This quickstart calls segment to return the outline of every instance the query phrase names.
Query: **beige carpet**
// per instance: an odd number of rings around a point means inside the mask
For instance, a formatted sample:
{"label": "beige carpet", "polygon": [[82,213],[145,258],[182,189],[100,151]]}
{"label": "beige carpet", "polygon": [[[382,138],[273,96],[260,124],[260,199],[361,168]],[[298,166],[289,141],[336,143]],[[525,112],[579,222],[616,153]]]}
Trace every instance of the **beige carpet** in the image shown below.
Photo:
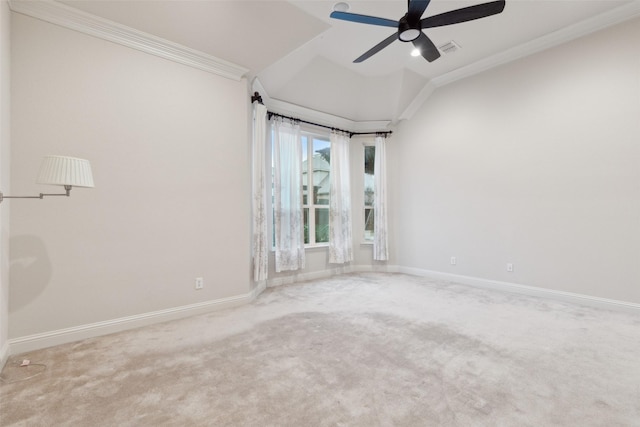
{"label": "beige carpet", "polygon": [[[581,426],[640,426],[640,317],[402,275],[370,273],[349,275],[269,289],[251,305],[29,353],[32,362],[46,364],[45,372],[26,381],[0,385],[0,426]],[[1,376],[10,381],[35,373],[42,367],[18,368],[12,364],[25,356],[13,357]]]}

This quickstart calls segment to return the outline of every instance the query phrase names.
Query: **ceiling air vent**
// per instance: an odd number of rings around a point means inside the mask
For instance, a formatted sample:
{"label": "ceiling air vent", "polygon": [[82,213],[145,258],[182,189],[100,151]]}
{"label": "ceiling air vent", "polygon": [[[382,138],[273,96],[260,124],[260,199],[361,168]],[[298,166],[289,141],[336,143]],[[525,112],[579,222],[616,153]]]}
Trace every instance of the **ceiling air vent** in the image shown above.
{"label": "ceiling air vent", "polygon": [[438,47],[438,48],[442,53],[446,54],[450,54],[455,52],[462,48],[454,41],[453,40],[443,45]]}

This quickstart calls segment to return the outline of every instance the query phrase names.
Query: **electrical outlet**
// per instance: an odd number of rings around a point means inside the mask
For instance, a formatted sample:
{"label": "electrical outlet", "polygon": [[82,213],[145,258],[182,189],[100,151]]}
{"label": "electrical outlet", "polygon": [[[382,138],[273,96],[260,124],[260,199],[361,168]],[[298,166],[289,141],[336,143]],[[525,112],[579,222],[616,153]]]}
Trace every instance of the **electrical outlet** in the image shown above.
{"label": "electrical outlet", "polygon": [[200,290],[203,289],[204,283],[204,281],[202,277],[199,277],[195,279],[195,288],[196,290]]}
{"label": "electrical outlet", "polygon": [[455,265],[457,264],[457,260],[456,257],[451,257],[450,259],[450,263],[451,265]]}
{"label": "electrical outlet", "polygon": [[507,268],[506,266],[507,272],[513,272],[514,270],[513,264],[511,263],[507,263]]}

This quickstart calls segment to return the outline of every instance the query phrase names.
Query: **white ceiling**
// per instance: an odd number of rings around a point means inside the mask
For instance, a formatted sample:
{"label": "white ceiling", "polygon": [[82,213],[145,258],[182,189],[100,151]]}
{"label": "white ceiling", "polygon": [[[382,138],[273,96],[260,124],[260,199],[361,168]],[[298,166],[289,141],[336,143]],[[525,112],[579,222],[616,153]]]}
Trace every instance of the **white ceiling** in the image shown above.
{"label": "white ceiling", "polygon": [[[453,40],[462,48],[453,54],[445,54],[430,64],[422,58],[410,56],[411,44],[397,41],[363,63],[353,64],[353,60],[394,32],[393,28],[364,25],[328,18],[337,0],[324,1],[302,0],[283,1],[263,0],[142,0],[66,0],[65,4],[100,17],[134,28],[242,66],[249,69],[249,79],[257,77],[269,98],[327,113],[353,121],[398,120],[428,85],[465,70],[490,68],[486,58],[515,57],[536,49],[521,49],[536,43],[544,47],[587,33],[616,21],[608,18],[626,7],[633,5],[637,14],[637,0],[507,0],[505,10],[498,15],[455,25],[424,30],[438,47]],[[407,3],[403,0],[384,1],[350,0],[350,12],[398,20],[406,13]],[[486,1],[433,0],[423,16],[429,16]],[[554,40],[545,44],[539,40]]]}

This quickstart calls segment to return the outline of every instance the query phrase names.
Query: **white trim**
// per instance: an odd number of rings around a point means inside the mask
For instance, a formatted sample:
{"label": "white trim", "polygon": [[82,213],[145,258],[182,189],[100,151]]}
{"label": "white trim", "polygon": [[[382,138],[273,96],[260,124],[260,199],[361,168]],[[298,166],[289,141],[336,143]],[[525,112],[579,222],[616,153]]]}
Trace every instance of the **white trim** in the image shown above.
{"label": "white trim", "polygon": [[322,279],[342,274],[365,272],[398,272],[398,268],[396,266],[392,266],[382,263],[377,263],[373,265],[352,265],[336,266],[332,268],[314,272],[300,273],[293,272],[287,273],[279,273],[279,276],[268,280],[267,283],[267,287],[273,287],[298,283],[313,280]]}
{"label": "white trim", "polygon": [[351,272],[351,266],[346,266],[344,267],[340,267],[324,270],[314,272],[302,273],[293,272],[289,273],[279,273],[281,276],[272,278],[267,281],[267,287],[272,287],[292,284],[331,277],[337,275]]}
{"label": "white trim", "polygon": [[432,94],[438,87],[431,81],[429,81],[407,107],[398,118],[398,120],[407,120],[411,118],[424,103]]}
{"label": "white trim", "polygon": [[357,273],[375,272],[380,273],[398,273],[399,271],[398,266],[390,265],[383,261],[372,261],[376,264],[370,265],[356,265],[352,267],[352,272]]}
{"label": "white trim", "polygon": [[[196,50],[79,10],[52,0],[31,1],[17,0],[9,0],[9,5],[12,11],[23,14],[90,35],[205,71],[238,81],[250,71],[243,67]],[[605,28],[640,16],[640,0],[635,0],[612,10],[497,54],[437,77],[428,82],[419,94],[399,116],[399,120],[410,119],[436,88],[479,73],[498,66],[586,35]],[[291,114],[305,120],[342,128],[355,132],[373,132],[387,129],[392,121],[354,121],[274,99],[270,99],[264,104],[275,111],[286,115]],[[269,97],[263,87],[255,78],[254,87],[258,84],[263,100]]]}
{"label": "white trim", "polygon": [[436,87],[440,87],[461,79],[466,78],[498,66],[536,53],[559,45],[634,18],[640,15],[640,0],[629,3],[599,15],[574,24],[512,48],[432,79]]}
{"label": "white trim", "polygon": [[252,88],[252,92],[259,92],[263,100],[264,105],[271,111],[277,113],[328,126],[335,127],[354,132],[374,132],[387,130],[392,121],[355,121],[330,114],[321,112],[294,104],[272,98],[268,94],[266,90],[257,77],[253,79]]}
{"label": "white trim", "polygon": [[141,51],[198,69],[238,81],[242,79],[249,70],[243,67],[196,50],[126,26],[79,10],[61,3],[49,0],[38,1],[9,0],[9,5],[12,11],[30,16],[54,24]]}
{"label": "white trim", "polygon": [[480,288],[495,290],[531,296],[545,298],[603,309],[626,312],[636,314],[640,314],[640,304],[562,291],[512,283],[461,275],[440,272],[408,267],[398,267],[398,272],[408,274],[456,283],[468,285]]}
{"label": "white trim", "polygon": [[254,298],[254,291],[246,294],[182,306],[99,322],[62,329],[10,339],[8,343],[9,355],[17,354],[94,337],[100,336],[172,320],[175,320],[196,315],[205,314],[210,312],[238,306],[251,302]]}
{"label": "white trim", "polygon": [[454,82],[480,73],[496,67],[539,52],[559,45],[640,16],[640,0],[635,0],[604,13],[569,26],[504,51],[434,78],[427,83],[419,94],[402,113],[397,120],[406,120],[411,118],[433,92],[438,88]]}
{"label": "white trim", "polygon": [[267,282],[268,281],[264,280],[259,282],[253,290],[251,294],[252,300],[254,300],[266,289],[267,285]]}
{"label": "white trim", "polygon": [[350,265],[314,272],[284,275],[259,283],[253,290],[246,294],[130,316],[11,339],[0,350],[0,369],[5,365],[9,356],[30,351],[136,328],[238,306],[249,303],[259,296],[267,287],[271,287],[325,278],[340,274],[366,272],[400,273],[463,284],[475,287],[550,299],[603,309],[640,314],[640,304],[518,284],[401,266],[380,263],[372,265]]}
{"label": "white trim", "polygon": [[481,288],[556,300],[596,308],[640,314],[640,304],[550,289],[474,277],[401,266],[382,263],[371,265],[353,265],[314,272],[294,274],[274,278],[267,281],[267,287],[271,287],[325,278],[338,274],[373,272],[400,273],[440,280]]}
{"label": "white trim", "polygon": [[9,343],[5,342],[0,350],[0,373],[8,360],[9,354]]}
{"label": "white trim", "polygon": [[303,120],[309,121],[332,127],[336,127],[353,132],[374,132],[388,129],[387,128],[391,121],[374,121],[358,122],[330,114],[321,112],[297,105],[271,98],[268,98],[268,101],[263,100],[269,109],[271,111],[285,115],[297,117]]}

